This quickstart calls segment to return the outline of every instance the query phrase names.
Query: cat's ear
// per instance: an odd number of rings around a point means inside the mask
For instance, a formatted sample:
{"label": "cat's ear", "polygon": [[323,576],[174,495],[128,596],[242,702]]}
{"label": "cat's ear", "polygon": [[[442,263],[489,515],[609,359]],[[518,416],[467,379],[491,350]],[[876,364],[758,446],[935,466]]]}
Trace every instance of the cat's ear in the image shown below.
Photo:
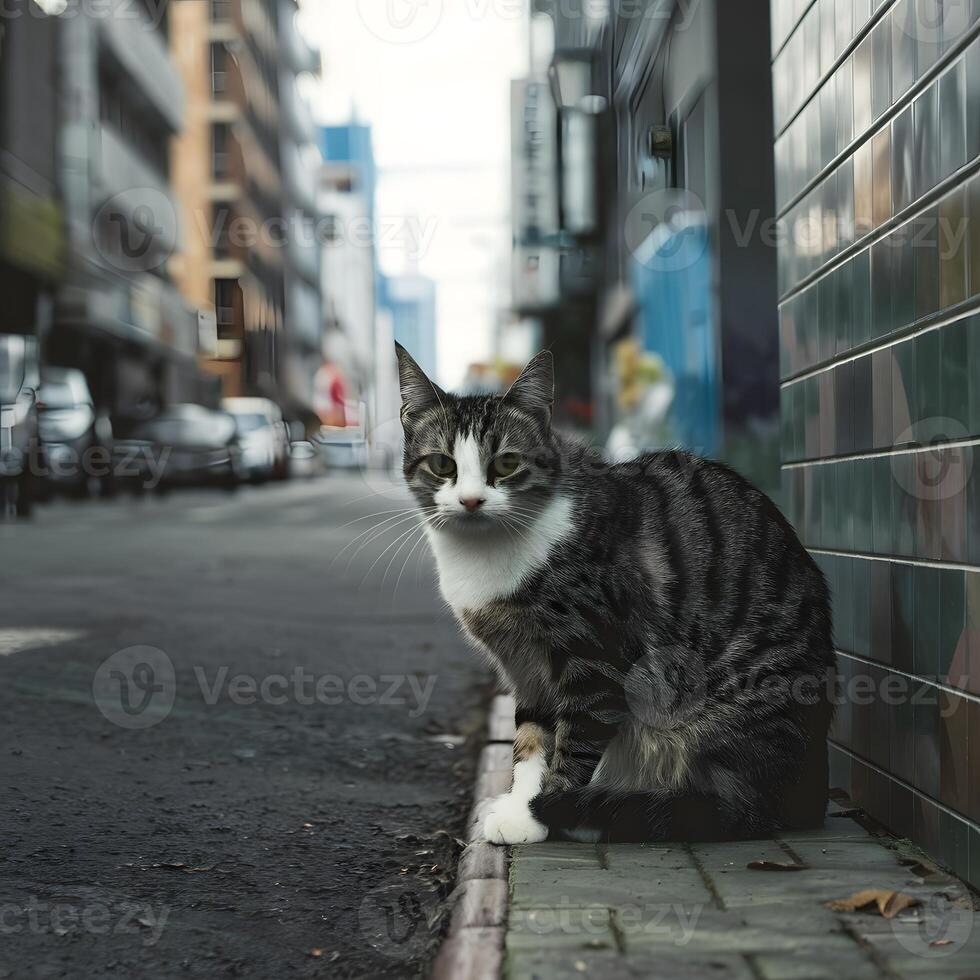
{"label": "cat's ear", "polygon": [[555,394],[554,367],[553,354],[548,350],[543,350],[530,360],[504,396],[504,401],[532,414],[543,418],[546,424],[550,423],[553,410]]}
{"label": "cat's ear", "polygon": [[397,341],[395,347],[397,359],[400,388],[402,397],[401,420],[405,421],[407,416],[417,413],[434,404],[439,404],[445,400],[446,394],[430,380],[412,357]]}

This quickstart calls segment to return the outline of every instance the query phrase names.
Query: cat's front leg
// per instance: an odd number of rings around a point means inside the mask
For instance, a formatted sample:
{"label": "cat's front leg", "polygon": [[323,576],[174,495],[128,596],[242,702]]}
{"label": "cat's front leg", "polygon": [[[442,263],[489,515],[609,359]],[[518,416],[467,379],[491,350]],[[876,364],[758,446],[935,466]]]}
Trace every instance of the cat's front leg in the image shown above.
{"label": "cat's front leg", "polygon": [[[577,815],[608,746],[618,732],[624,713],[623,695],[618,691],[609,690],[586,698],[568,698],[564,703],[565,711],[556,718],[548,768],[539,791],[530,803],[531,818],[550,832],[560,831],[567,836],[567,827],[576,828],[579,823]],[[596,840],[593,834],[602,828],[587,828],[587,835],[573,838],[580,840]]]}
{"label": "cat's front leg", "polygon": [[548,838],[548,828],[536,819],[530,811],[530,801],[541,793],[547,773],[547,733],[542,726],[533,721],[521,721],[518,726],[514,744],[514,765],[511,791],[495,799],[484,822],[484,836],[491,843],[503,845],[541,842]]}

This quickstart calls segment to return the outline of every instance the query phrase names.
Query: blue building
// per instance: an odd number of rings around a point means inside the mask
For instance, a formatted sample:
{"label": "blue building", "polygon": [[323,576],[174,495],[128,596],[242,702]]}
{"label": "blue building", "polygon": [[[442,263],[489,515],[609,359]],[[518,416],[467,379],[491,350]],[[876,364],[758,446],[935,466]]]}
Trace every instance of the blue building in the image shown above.
{"label": "blue building", "polygon": [[[322,276],[326,333],[324,352],[329,366],[343,379],[344,399],[368,405],[371,414],[377,414],[377,392],[387,384],[378,351],[392,346],[379,337],[377,316],[380,280],[374,236],[377,169],[374,158],[370,126],[352,121],[348,124],[320,127],[318,141],[324,161],[321,170],[319,205],[325,220]],[[328,401],[321,393],[321,403]]]}
{"label": "blue building", "polygon": [[360,194],[366,199],[372,224],[375,216],[375,195],[377,183],[377,168],[373,152],[372,133],[370,125],[354,122],[342,125],[320,126],[320,148],[323,159],[329,163],[343,164],[349,166],[357,185],[348,189],[352,192]]}
{"label": "blue building", "polygon": [[436,339],[436,285],[432,280],[414,273],[390,277],[382,275],[379,304],[390,313],[394,339],[408,350],[429,377],[435,378],[437,374]]}

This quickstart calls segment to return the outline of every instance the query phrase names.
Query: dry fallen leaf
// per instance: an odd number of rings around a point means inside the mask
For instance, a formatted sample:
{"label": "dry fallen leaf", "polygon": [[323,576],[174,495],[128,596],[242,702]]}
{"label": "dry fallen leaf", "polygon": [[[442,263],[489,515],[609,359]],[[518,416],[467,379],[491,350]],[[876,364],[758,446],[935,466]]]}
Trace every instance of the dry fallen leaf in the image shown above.
{"label": "dry fallen leaf", "polygon": [[314,958],[320,958],[322,955],[322,948],[314,948],[310,950],[309,955]]}
{"label": "dry fallen leaf", "polygon": [[794,862],[779,862],[767,860],[756,860],[749,862],[746,866],[749,870],[772,871],[799,871],[807,869],[807,865]]}
{"label": "dry fallen leaf", "polygon": [[902,892],[886,889],[868,889],[856,893],[845,899],[829,901],[824,904],[833,911],[843,911],[850,912],[876,905],[879,912],[885,919],[892,919],[903,910],[921,904],[919,900]]}

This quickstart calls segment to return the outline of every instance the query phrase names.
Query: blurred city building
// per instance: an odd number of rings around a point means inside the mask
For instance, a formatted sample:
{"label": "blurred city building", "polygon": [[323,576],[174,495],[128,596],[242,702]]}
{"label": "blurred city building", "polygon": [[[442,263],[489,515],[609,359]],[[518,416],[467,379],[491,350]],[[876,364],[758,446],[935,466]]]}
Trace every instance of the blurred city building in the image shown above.
{"label": "blurred city building", "polygon": [[[119,422],[145,418],[169,400],[205,400],[215,395],[197,369],[198,317],[170,281],[169,260],[180,244],[176,199],[170,177],[169,140],[183,126],[185,102],[183,88],[168,51],[170,4],[136,3],[122,16],[95,17],[80,9],[58,19],[59,46],[55,65],[39,53],[34,83],[12,89],[37,131],[58,120],[57,184],[63,208],[67,241],[66,274],[57,289],[51,325],[42,342],[46,362],[83,369],[96,402]],[[44,95],[51,83],[57,84],[55,112]],[[15,32],[29,27],[27,15],[12,26]],[[45,105],[33,105],[33,92],[41,92]]]}
{"label": "blurred city building", "polygon": [[540,317],[544,343],[555,351],[566,397],[565,413],[605,439],[612,433],[621,454],[673,443],[731,461],[767,488],[778,487],[778,356],[774,308],[776,272],[775,251],[757,232],[763,215],[771,214],[773,195],[771,84],[765,64],[769,22],[766,3],[730,4],[712,0],[692,5],[668,0],[579,8],[548,0],[534,0],[532,24],[532,75],[514,90],[515,304],[518,312]]}
{"label": "blurred city building", "polygon": [[318,135],[306,94],[311,86],[304,88],[303,81],[310,83],[320,75],[320,54],[307,41],[298,29],[296,0],[278,0],[279,46],[280,154],[283,170],[283,205],[289,233],[285,257],[285,388],[294,403],[296,413],[311,417],[315,393],[315,378],[323,362],[324,320],[322,306],[320,244],[322,229],[317,201],[319,171],[322,160],[317,143]]}
{"label": "blurred city building", "polygon": [[436,349],[436,283],[415,271],[399,275],[382,277],[380,302],[390,314],[394,339],[408,350],[429,377],[435,378],[437,374]]}
{"label": "blurred city building", "polygon": [[831,585],[844,694],[831,734],[831,782],[900,836],[912,838],[959,875],[980,886],[980,639],[980,370],[980,5],[960,2],[773,2],[772,68],[775,108],[784,483],[787,512]]}
{"label": "blurred city building", "polygon": [[219,379],[225,396],[255,395],[274,399],[291,418],[313,417],[314,379],[321,362],[322,323],[319,282],[320,274],[315,180],[318,163],[312,118],[298,81],[302,75],[319,73],[319,55],[299,34],[293,0],[184,0],[173,6],[172,48],[188,97],[186,125],[172,146],[172,161],[184,237],[176,276],[186,298],[202,310],[210,341],[202,353],[202,365]]}
{"label": "blurred city building", "polygon": [[57,186],[57,140],[58,112],[57,67],[60,21],[36,6],[19,16],[0,19],[0,276],[4,313],[0,321],[0,332],[37,336],[50,328],[55,291],[64,271],[65,250],[62,211]]}
{"label": "blurred city building", "polygon": [[375,236],[375,198],[377,178],[370,127],[357,121],[346,125],[326,126],[320,128],[320,148],[323,159],[319,180],[319,207],[324,216],[325,230],[322,257],[323,304],[326,324],[325,347],[326,360],[318,384],[318,412],[324,423],[343,424],[348,413],[345,403],[365,404],[376,408],[375,399],[382,391],[377,379],[379,340],[378,308],[376,300],[380,284]]}

